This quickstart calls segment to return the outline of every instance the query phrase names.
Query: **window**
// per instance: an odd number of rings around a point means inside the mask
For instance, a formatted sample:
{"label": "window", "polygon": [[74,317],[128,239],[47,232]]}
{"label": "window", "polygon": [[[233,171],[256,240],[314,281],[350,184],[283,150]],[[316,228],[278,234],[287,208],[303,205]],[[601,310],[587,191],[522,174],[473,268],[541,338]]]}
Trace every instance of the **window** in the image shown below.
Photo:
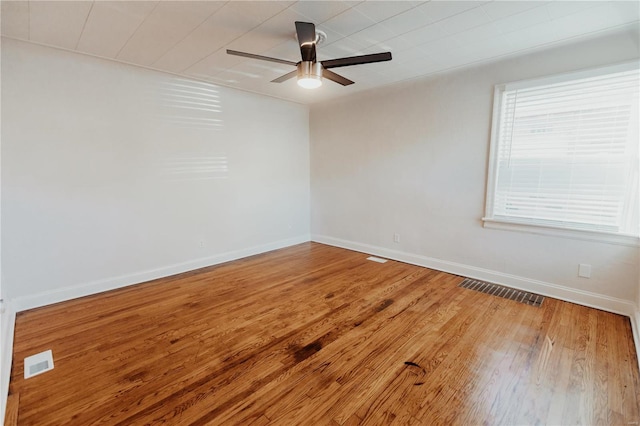
{"label": "window", "polygon": [[640,231],[639,205],[639,149],[640,141],[638,129],[640,75],[637,62],[616,66],[496,86],[495,93],[486,211],[485,226],[525,229],[533,232],[556,233],[600,240],[637,244]]}

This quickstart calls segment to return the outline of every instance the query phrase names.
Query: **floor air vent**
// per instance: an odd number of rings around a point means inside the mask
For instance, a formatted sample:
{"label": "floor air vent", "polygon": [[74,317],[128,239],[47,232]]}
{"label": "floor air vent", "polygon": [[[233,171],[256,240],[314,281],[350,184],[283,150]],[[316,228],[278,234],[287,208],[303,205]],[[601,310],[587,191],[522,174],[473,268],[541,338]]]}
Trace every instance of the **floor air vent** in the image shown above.
{"label": "floor air vent", "polygon": [[52,353],[51,349],[46,351],[24,358],[24,378],[27,379],[53,369],[54,367]]}
{"label": "floor air vent", "polygon": [[519,290],[495,284],[469,278],[465,278],[459,285],[459,287],[473,290],[492,295],[527,304],[536,307],[540,307],[544,299],[544,297],[540,295]]}

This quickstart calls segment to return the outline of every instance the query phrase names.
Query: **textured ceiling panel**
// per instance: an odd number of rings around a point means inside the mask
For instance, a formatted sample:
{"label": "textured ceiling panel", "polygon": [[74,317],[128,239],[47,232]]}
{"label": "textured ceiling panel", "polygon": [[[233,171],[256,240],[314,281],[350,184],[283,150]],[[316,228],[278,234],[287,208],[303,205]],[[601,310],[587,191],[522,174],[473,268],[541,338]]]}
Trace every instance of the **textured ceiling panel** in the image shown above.
{"label": "textured ceiling panel", "polygon": [[[1,4],[3,36],[34,42],[95,55],[303,103],[313,103],[406,80],[476,64],[616,31],[628,31],[637,39],[639,28],[640,3],[636,1],[279,1],[5,1]],[[227,55],[226,48],[298,62],[300,53],[295,37],[295,20],[312,22],[327,35],[327,40],[317,47],[319,60],[388,51],[392,51],[393,61],[340,68],[334,70],[357,83],[344,87],[326,80],[321,88],[312,92],[299,88],[294,78],[282,83],[270,83],[273,79],[293,70],[292,66]]]}

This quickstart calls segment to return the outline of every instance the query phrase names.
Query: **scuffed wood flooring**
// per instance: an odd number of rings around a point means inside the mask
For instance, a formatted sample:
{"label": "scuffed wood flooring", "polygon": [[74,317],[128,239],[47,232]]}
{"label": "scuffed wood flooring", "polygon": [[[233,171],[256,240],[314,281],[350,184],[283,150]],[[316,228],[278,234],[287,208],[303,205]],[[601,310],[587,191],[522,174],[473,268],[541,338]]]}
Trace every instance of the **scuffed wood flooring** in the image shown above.
{"label": "scuffed wood flooring", "polygon": [[[269,424],[287,425],[472,424],[638,424],[640,395],[638,367],[628,318],[548,298],[539,308],[457,287],[462,277],[392,261],[383,264],[367,261],[364,254],[314,243],[304,244],[180,275],[21,313],[17,319],[10,394],[18,401],[18,425]],[[24,357],[48,349],[53,349],[55,369],[25,381],[22,377]]]}

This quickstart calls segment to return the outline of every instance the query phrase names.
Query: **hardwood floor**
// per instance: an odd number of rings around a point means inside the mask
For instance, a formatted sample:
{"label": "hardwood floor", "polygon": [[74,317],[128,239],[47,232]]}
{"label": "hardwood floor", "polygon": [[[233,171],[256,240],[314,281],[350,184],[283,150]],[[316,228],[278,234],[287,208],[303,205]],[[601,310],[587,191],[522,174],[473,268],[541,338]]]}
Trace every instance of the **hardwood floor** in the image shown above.
{"label": "hardwood floor", "polygon": [[[392,261],[383,264],[367,261],[364,254],[313,243],[304,244],[185,274],[22,313],[17,318],[10,394],[18,402],[18,425],[257,424],[351,425],[356,424],[639,424],[640,383],[629,318],[548,298],[539,308],[457,287],[462,277]],[[24,381],[23,357],[52,348],[55,369]]]}

